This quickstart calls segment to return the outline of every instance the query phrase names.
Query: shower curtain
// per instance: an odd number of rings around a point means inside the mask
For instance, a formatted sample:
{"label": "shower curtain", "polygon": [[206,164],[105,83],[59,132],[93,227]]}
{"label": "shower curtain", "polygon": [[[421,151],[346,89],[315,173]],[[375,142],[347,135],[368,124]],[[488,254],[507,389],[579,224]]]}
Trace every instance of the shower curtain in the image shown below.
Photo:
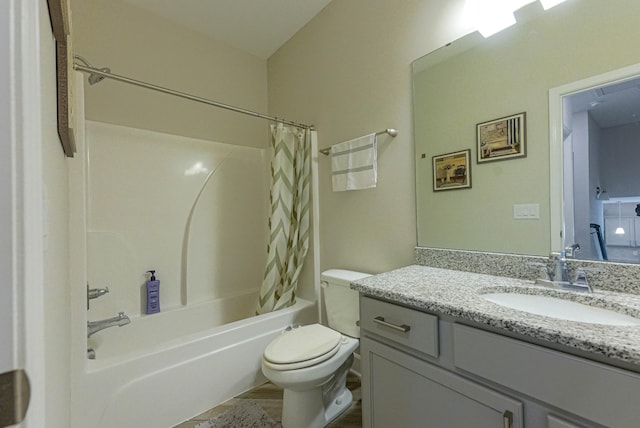
{"label": "shower curtain", "polygon": [[270,237],[267,250],[268,257],[256,312],[258,314],[266,313],[287,307],[294,304],[298,279],[309,244],[309,214],[311,170],[311,131],[283,124],[271,125],[273,158],[271,164],[271,190],[270,194],[271,212],[269,220]]}

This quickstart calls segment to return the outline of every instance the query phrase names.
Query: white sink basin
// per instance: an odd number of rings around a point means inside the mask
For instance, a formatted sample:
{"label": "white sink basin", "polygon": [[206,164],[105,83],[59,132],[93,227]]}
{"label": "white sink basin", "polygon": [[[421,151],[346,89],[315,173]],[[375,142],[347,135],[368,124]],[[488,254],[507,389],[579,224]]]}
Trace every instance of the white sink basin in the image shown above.
{"label": "white sink basin", "polygon": [[546,296],[512,293],[506,293],[497,293],[483,294],[482,297],[486,300],[510,308],[534,314],[571,321],[600,324],[623,326],[640,326],[640,319],[626,315],[610,310],[594,307],[563,299]]}

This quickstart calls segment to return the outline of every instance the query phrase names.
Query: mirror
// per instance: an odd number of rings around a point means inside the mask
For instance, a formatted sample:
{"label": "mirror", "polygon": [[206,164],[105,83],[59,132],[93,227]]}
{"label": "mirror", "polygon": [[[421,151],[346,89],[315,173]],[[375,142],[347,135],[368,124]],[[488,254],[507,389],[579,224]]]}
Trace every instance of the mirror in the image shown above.
{"label": "mirror", "polygon": [[[550,90],[555,89],[561,106],[567,85],[629,66],[640,61],[634,53],[640,30],[635,18],[640,15],[640,3],[633,0],[606,2],[591,0],[570,0],[545,12],[536,1],[516,12],[517,24],[487,39],[473,33],[413,62],[414,128],[416,159],[418,246],[536,255],[545,255],[562,247],[563,210],[562,139],[559,154],[552,144],[555,123],[561,122],[561,108],[550,102]],[[496,158],[478,163],[477,125],[522,113],[526,113],[526,121],[523,125],[526,144],[525,156]],[[433,158],[471,148],[471,157],[468,172],[472,187],[434,192]]]}

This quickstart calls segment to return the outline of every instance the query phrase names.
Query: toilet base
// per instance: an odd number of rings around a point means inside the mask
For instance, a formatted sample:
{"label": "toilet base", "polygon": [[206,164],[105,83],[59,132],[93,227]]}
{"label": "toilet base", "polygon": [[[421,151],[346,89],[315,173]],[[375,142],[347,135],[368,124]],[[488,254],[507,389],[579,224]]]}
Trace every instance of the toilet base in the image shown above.
{"label": "toilet base", "polygon": [[352,403],[353,399],[352,393],[349,389],[345,388],[343,393],[338,397],[329,405],[327,407],[325,411],[325,418],[326,420],[325,425],[330,423],[341,414],[349,408]]}
{"label": "toilet base", "polygon": [[353,400],[352,394],[346,387],[346,378],[355,357],[351,353],[338,369],[335,374],[324,383],[311,389],[302,391],[289,388],[284,388],[282,422],[283,428],[323,428],[348,408]]}
{"label": "toilet base", "polygon": [[316,428],[323,428],[348,409],[352,402],[352,393],[345,387],[343,391],[330,403],[325,408],[322,397],[322,388],[317,388],[307,391],[296,391],[284,389],[282,420],[282,428],[297,428],[301,427]]}

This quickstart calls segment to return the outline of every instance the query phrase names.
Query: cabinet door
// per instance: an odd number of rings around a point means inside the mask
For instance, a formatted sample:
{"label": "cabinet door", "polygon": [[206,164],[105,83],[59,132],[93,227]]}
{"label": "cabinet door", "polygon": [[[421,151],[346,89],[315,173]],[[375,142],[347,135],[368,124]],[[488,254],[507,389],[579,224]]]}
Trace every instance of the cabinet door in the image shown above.
{"label": "cabinet door", "polygon": [[383,344],[363,336],[361,342],[362,367],[363,419],[363,427],[378,428],[412,428],[417,427],[440,428],[493,428],[522,428],[522,404],[518,401]]}
{"label": "cabinet door", "polygon": [[640,375],[635,373],[496,334],[460,324],[453,324],[454,363],[457,368],[537,400],[569,414],[575,415],[585,421],[585,426],[603,426],[615,428],[640,428],[640,409],[637,404],[640,393]]}

